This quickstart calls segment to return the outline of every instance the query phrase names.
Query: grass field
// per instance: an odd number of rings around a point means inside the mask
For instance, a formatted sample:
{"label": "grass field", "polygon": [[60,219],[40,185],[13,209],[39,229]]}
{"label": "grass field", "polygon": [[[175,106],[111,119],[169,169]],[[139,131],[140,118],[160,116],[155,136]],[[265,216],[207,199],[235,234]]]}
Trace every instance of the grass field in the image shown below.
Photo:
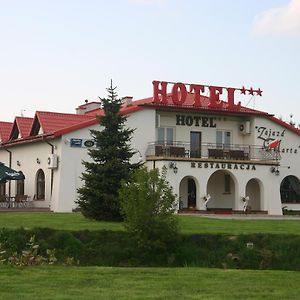
{"label": "grass field", "polygon": [[274,299],[299,299],[300,289],[299,281],[300,277],[300,272],[274,271],[229,270],[191,268],[124,268],[76,267],[43,267],[21,268],[5,267],[1,266],[0,271],[1,284],[0,289],[0,298],[8,300],[15,299],[106,299]]}
{"label": "grass field", "polygon": [[[281,234],[300,234],[300,220],[242,220],[220,219],[213,219],[195,216],[179,216],[182,232],[183,234],[206,233],[243,234],[262,233]],[[99,230],[104,229],[117,231],[124,230],[122,223],[112,222],[99,222],[86,219],[79,213],[23,213],[0,213],[0,228],[4,227],[13,229],[22,227],[26,228],[43,227],[65,230]]]}
{"label": "grass field", "polygon": [[[274,299],[298,299],[300,292],[300,272],[291,271],[257,270],[231,270],[196,268],[129,268],[48,266],[20,268],[0,265],[0,299],[101,299]],[[300,221],[294,220],[245,220],[213,219],[194,216],[178,216],[184,234],[202,233],[218,234],[222,233],[231,235],[260,233],[283,234],[300,234]],[[104,229],[117,231],[124,230],[122,223],[106,222],[98,222],[86,219],[79,213],[0,213],[0,228],[9,228],[14,229],[22,227],[26,228],[43,227],[65,230],[100,230]]]}

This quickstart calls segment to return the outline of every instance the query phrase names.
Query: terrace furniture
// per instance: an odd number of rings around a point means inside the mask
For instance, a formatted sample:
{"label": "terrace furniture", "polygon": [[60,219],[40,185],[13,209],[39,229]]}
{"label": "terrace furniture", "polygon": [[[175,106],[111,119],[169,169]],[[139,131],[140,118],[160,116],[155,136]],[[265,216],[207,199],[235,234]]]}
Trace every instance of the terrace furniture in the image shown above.
{"label": "terrace furniture", "polygon": [[230,159],[243,160],[245,159],[245,152],[242,150],[229,150],[229,157]]}
{"label": "terrace furniture", "polygon": [[185,149],[184,147],[170,146],[169,149],[170,156],[181,157],[185,157]]}
{"label": "terrace furniture", "polygon": [[249,160],[250,158],[249,157],[249,153],[248,152],[244,152],[244,160]]}
{"label": "terrace furniture", "polygon": [[163,156],[164,152],[164,149],[162,145],[155,145],[155,156]]}
{"label": "terrace furniture", "polygon": [[15,198],[15,207],[21,208],[23,207],[27,207],[28,195],[16,195]]}
{"label": "terrace furniture", "polygon": [[208,149],[208,157],[211,158],[224,158],[224,150],[222,149]]}

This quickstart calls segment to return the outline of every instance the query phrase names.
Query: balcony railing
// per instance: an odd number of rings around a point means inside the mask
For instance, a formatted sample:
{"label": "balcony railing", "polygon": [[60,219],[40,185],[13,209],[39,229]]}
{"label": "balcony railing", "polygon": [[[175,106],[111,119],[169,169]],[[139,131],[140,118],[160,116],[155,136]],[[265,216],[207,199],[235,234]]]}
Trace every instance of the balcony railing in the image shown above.
{"label": "balcony railing", "polygon": [[249,145],[233,144],[229,145],[223,144],[206,143],[202,143],[200,148],[194,146],[187,142],[175,141],[171,143],[165,143],[153,142],[149,143],[147,149],[146,154],[147,158],[152,157],[177,158],[198,158],[211,159],[234,160],[246,160],[269,161],[276,161],[280,159],[280,152],[272,150],[267,150],[257,145]]}

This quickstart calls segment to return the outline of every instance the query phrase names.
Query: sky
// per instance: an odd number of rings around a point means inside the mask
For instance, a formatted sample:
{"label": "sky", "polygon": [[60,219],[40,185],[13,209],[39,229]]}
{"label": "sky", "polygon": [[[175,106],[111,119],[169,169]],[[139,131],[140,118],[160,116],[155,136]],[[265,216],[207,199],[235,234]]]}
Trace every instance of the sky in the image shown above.
{"label": "sky", "polygon": [[229,87],[263,89],[263,96],[253,98],[249,95],[243,96],[237,94],[236,99],[241,101],[243,105],[271,113],[287,122],[292,114],[297,126],[300,122],[300,33],[300,0],[110,0],[0,0],[0,121],[14,121],[15,116],[33,117],[36,110],[70,113],[75,113],[75,108],[84,103],[84,100],[95,101],[107,96],[106,89],[112,80],[117,89],[119,97],[132,96],[136,100],[152,96],[152,80],[191,83]]}

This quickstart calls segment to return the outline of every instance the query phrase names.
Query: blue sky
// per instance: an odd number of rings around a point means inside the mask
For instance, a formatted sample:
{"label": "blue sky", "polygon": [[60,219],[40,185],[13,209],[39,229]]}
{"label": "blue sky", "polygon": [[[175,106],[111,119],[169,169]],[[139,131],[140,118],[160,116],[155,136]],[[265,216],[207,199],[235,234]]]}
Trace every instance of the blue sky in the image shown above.
{"label": "blue sky", "polygon": [[[152,95],[152,80],[157,80],[237,87],[260,88],[265,92],[255,100],[255,108],[280,116],[287,121],[292,112],[295,122],[300,123],[300,94],[297,90],[300,86],[300,0],[113,0],[109,1],[103,0],[0,0],[0,96],[1,102],[0,121],[13,121],[16,115],[33,116],[36,110],[66,112],[74,113],[77,106],[83,103],[85,98],[96,102],[98,96],[104,97],[111,78],[118,87],[119,96],[133,96],[135,100]],[[237,97],[244,105],[250,100],[249,96]],[[254,100],[248,105],[253,108]]]}

